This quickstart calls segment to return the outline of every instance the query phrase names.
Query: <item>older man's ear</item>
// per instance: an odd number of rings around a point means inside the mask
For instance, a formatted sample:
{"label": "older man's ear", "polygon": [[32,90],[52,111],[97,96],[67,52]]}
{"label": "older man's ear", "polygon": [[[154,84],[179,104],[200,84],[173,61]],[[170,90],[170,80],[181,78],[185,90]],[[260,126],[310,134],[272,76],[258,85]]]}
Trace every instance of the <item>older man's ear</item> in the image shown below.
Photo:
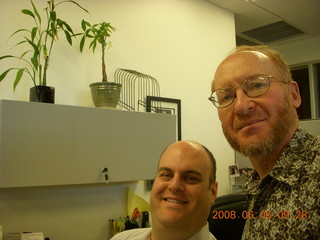
{"label": "older man's ear", "polygon": [[289,84],[289,88],[290,96],[292,104],[293,107],[298,108],[301,104],[301,97],[300,95],[298,83],[294,81],[291,81]]}

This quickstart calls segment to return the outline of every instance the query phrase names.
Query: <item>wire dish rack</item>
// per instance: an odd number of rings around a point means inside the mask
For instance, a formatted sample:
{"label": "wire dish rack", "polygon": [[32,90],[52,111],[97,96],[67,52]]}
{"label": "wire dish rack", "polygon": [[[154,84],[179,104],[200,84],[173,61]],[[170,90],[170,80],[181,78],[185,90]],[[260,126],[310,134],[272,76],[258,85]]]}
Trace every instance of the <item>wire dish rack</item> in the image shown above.
{"label": "wire dish rack", "polygon": [[149,75],[138,72],[139,71],[118,68],[115,72],[114,81],[122,84],[122,91],[120,97],[120,101],[119,103],[121,107],[130,111],[141,111],[146,109],[146,97],[151,96],[160,97],[160,88],[159,84],[156,79]]}

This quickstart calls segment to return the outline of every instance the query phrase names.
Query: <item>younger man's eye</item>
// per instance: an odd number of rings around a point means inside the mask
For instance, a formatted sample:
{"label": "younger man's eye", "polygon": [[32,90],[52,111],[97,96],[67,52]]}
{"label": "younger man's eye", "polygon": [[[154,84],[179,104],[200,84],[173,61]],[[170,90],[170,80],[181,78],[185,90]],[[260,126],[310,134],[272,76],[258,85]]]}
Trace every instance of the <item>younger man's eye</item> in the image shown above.
{"label": "younger man's eye", "polygon": [[199,182],[200,181],[198,177],[192,176],[187,176],[186,178],[187,182],[192,184],[195,183]]}
{"label": "younger man's eye", "polygon": [[162,178],[171,178],[172,174],[168,172],[161,172],[161,174],[160,172],[158,176]]}

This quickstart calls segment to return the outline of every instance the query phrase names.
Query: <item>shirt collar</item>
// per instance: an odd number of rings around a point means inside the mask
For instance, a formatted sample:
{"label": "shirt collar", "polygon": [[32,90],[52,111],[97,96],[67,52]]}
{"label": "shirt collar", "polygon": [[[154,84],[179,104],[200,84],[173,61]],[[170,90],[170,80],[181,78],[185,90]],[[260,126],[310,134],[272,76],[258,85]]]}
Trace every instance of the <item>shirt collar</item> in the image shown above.
{"label": "shirt collar", "polygon": [[194,235],[190,238],[186,239],[189,240],[206,240],[211,239],[210,236],[213,237],[209,230],[209,227],[207,222],[206,224],[198,233]]}
{"label": "shirt collar", "polygon": [[[210,240],[208,239],[216,240],[216,239],[211,233],[209,230],[209,228],[208,221],[202,228],[201,230],[191,237],[186,240]],[[146,236],[147,238],[145,239],[150,240],[151,238],[151,229],[150,227],[150,231],[147,232]]]}

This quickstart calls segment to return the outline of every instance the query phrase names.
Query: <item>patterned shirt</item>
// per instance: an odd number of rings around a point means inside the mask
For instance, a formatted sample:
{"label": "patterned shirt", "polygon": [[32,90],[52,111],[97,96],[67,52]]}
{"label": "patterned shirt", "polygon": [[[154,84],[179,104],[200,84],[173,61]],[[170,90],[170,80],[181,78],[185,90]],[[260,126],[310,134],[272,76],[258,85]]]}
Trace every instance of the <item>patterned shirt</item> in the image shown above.
{"label": "patterned shirt", "polygon": [[307,133],[300,125],[273,168],[266,177],[261,180],[255,170],[245,184],[244,188],[248,195],[249,204],[248,208],[248,212],[244,211],[243,217],[247,218],[242,238],[242,240],[285,240],[320,239],[320,139]]}

